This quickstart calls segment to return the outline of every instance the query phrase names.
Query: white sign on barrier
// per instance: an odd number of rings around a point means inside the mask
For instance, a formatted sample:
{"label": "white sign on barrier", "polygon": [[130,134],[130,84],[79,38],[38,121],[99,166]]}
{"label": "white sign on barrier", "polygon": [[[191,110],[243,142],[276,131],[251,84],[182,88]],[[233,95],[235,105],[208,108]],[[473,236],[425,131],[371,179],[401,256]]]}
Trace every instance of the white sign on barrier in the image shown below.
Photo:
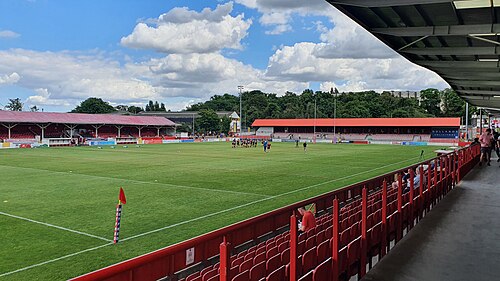
{"label": "white sign on barrier", "polygon": [[190,264],[194,263],[195,257],[195,250],[194,248],[190,248],[186,250],[186,265],[190,265]]}

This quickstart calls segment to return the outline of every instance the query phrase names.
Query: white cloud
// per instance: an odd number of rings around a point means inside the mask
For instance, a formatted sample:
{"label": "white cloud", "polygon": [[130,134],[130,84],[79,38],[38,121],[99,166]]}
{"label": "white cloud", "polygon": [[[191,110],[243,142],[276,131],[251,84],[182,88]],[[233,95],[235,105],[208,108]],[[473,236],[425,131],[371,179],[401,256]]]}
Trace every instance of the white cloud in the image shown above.
{"label": "white cloud", "polygon": [[[141,80],[140,77],[134,77],[133,72],[125,67],[121,67],[117,62],[106,59],[100,54],[92,53],[86,56],[80,53],[62,52],[41,52],[19,49],[0,51],[0,73],[13,71],[23,77],[18,81],[17,86],[36,91],[32,99],[47,104],[53,104],[51,100],[64,101],[73,104],[78,104],[81,100],[93,96],[99,96],[109,100],[124,101],[145,100],[159,96],[155,89],[146,81]],[[65,106],[66,102],[60,105]]]}
{"label": "white cloud", "polygon": [[9,84],[13,84],[17,83],[20,79],[21,78],[19,74],[15,72],[14,72],[9,75],[6,75],[0,76],[0,85],[5,84],[5,85]]}
{"label": "white cloud", "polygon": [[0,30],[0,38],[15,38],[20,37],[20,34],[17,33],[13,31],[9,30]]}
{"label": "white cloud", "polygon": [[175,8],[166,13],[161,15],[158,19],[155,26],[149,26],[145,23],[138,23],[131,34],[121,39],[121,44],[127,47],[142,49],[151,49],[159,52],[168,53],[180,53],[184,54],[193,53],[208,53],[217,52],[225,48],[236,49],[241,49],[241,40],[247,36],[247,32],[252,23],[252,20],[245,20],[243,14],[232,17],[230,14],[233,8],[232,1],[223,5],[218,5],[214,11],[207,8],[200,12],[193,11],[186,8]]}
{"label": "white cloud", "polygon": [[27,100],[27,104],[58,106],[63,110],[69,110],[88,97],[100,97],[114,104],[130,104],[145,103],[149,100],[163,101],[169,109],[176,110],[184,109],[187,100],[203,101],[216,94],[237,93],[237,85],[244,85],[246,90],[259,90],[283,94],[287,91],[301,91],[310,85],[306,82],[284,81],[275,81],[265,76],[264,72],[233,59],[229,59],[217,53],[209,54],[172,54],[160,59],[155,58],[142,62],[121,64],[106,58],[106,53],[94,52],[87,54],[68,52],[43,52],[17,49],[13,50],[0,51],[0,73],[15,73],[21,77],[16,86],[35,91]]}
{"label": "white cloud", "polygon": [[269,35],[278,35],[292,30],[292,27],[290,25],[286,24],[284,25],[276,25],[273,30],[268,31],[264,32]]}
{"label": "white cloud", "polygon": [[26,101],[27,105],[46,106],[70,106],[71,104],[65,99],[52,99],[48,89],[44,88],[39,88],[34,90],[35,94],[37,95],[29,96]]}
{"label": "white cloud", "polygon": [[[283,81],[300,81],[304,82],[317,81],[341,81],[340,85],[344,90],[354,91],[371,89],[376,90],[402,89],[407,90],[419,90],[425,87],[433,87],[442,88],[447,86],[441,78],[436,74],[423,68],[413,64],[402,57],[398,57],[386,59],[370,58],[361,58],[357,59],[345,58],[324,58],[315,56],[315,50],[319,44],[311,43],[298,43],[293,46],[285,46],[278,50],[270,59],[266,74],[267,78]],[[327,89],[329,84],[325,84]]]}

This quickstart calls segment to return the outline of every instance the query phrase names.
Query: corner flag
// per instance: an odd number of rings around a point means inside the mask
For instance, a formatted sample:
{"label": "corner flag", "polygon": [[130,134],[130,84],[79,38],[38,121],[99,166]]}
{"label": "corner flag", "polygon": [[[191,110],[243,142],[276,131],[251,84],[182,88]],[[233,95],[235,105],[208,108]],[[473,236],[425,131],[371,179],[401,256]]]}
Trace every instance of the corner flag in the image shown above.
{"label": "corner flag", "polygon": [[123,188],[120,187],[119,196],[119,201],[116,207],[116,215],[114,232],[114,236],[113,241],[115,244],[119,242],[119,235],[121,220],[122,208],[122,204],[126,204],[126,199],[125,194]]}
{"label": "corner flag", "polygon": [[122,204],[126,204],[126,197],[124,191],[122,187],[120,187],[119,196],[119,202],[124,203]]}

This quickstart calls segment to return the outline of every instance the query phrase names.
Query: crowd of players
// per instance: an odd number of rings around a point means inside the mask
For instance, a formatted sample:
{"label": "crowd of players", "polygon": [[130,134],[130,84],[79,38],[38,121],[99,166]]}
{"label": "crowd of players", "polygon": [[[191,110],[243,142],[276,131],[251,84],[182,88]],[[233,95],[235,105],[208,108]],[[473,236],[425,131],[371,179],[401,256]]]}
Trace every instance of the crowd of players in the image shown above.
{"label": "crowd of players", "polygon": [[238,148],[236,147],[246,148],[253,147],[257,147],[258,143],[258,140],[254,139],[238,139],[234,138],[232,142],[232,148]]}

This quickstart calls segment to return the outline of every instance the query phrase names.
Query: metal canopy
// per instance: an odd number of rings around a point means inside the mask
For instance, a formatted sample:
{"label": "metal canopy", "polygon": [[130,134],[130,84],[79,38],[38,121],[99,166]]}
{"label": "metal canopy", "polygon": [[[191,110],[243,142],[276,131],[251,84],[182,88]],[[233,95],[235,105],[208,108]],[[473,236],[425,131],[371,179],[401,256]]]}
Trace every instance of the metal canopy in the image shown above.
{"label": "metal canopy", "polygon": [[362,26],[390,47],[409,60],[433,71],[440,75],[460,96],[471,104],[481,107],[492,113],[500,113],[500,25],[499,21],[500,11],[500,1],[496,0],[339,0],[326,0],[331,4]]}

